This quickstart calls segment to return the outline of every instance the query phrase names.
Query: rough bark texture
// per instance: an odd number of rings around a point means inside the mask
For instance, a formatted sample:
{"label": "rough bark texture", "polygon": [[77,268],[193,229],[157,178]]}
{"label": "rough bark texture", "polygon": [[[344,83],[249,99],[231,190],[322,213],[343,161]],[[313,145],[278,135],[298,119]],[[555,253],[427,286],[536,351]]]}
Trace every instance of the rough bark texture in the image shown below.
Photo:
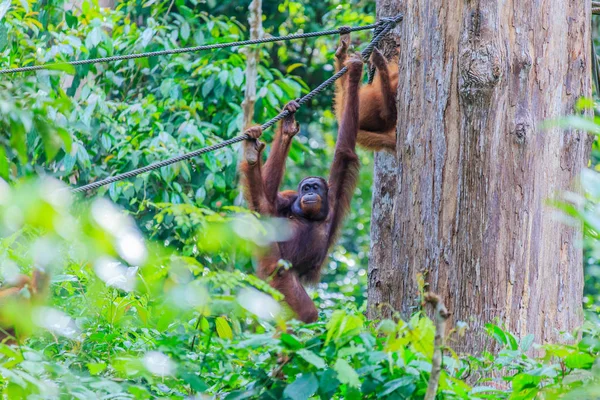
{"label": "rough bark texture", "polygon": [[[242,104],[243,110],[243,129],[247,128],[251,125],[254,114],[254,106],[256,102],[257,90],[257,64],[260,49],[257,47],[249,47],[245,49],[247,55],[246,72],[246,84],[244,100]],[[262,15],[262,0],[253,0],[249,6],[249,15],[248,20],[250,27],[250,39],[258,39],[263,36]]]}
{"label": "rough bark texture", "polygon": [[478,352],[490,344],[480,327],[497,319],[518,335],[534,334],[537,342],[558,340],[558,331],[571,330],[582,323],[581,305],[583,280],[581,230],[555,221],[545,200],[574,187],[574,179],[586,164],[589,138],[579,131],[539,130],[542,121],[571,113],[578,97],[591,95],[590,72],[590,3],[567,0],[524,1],[468,0],[377,0],[379,17],[404,12],[406,16],[397,31],[400,45],[398,103],[398,148],[396,156],[377,155],[376,161],[369,285],[369,316],[390,316],[389,306],[407,316],[417,307],[417,273],[425,274],[429,290],[439,293],[452,315],[449,328],[458,321],[466,321],[471,331],[454,348]]}
{"label": "rough bark texture", "polygon": [[[245,53],[247,57],[245,76],[245,86],[244,99],[242,103],[243,114],[242,133],[252,125],[257,94],[257,67],[260,51],[259,47],[253,46],[249,46],[240,50]],[[258,39],[263,37],[264,32],[262,22],[262,0],[252,0],[248,8],[249,15],[248,20],[250,28],[250,39]],[[243,193],[240,191],[234,202],[237,206],[243,204]],[[243,147],[239,147],[238,168],[239,166],[239,161],[243,159]]]}

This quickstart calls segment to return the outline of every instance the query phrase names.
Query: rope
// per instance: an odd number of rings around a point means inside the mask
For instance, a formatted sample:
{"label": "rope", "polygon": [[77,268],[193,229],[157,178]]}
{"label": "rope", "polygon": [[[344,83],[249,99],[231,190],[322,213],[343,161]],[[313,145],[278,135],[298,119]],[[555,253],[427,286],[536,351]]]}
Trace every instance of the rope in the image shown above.
{"label": "rope", "polygon": [[72,61],[61,63],[51,63],[22,67],[0,70],[0,75],[21,72],[28,72],[46,69],[51,69],[61,65],[71,65],[75,66],[117,61],[176,54],[195,52],[206,50],[217,49],[282,41],[323,36],[329,35],[340,34],[377,28],[379,24],[368,25],[348,28],[346,27],[336,29],[274,37],[269,37],[242,41],[221,43],[208,45],[157,51],[106,57]]}
{"label": "rope", "polygon": [[[158,162],[140,168],[72,189],[72,192],[76,193],[83,192],[94,189],[147,172],[210,152],[248,139],[250,138],[246,133],[241,135],[195,151]],[[403,19],[403,15],[400,14],[393,18],[387,18],[383,19],[379,22],[383,27],[367,46],[361,53],[362,60],[368,60],[374,48],[385,35],[398,23]],[[348,67],[343,67],[342,69],[322,83],[300,99],[297,102],[302,105],[314,98],[314,97],[341,77],[348,71]],[[264,131],[284,118],[290,113],[286,110],[284,110],[273,118],[260,126]]]}
{"label": "rope", "polygon": [[[368,85],[372,84],[375,76],[376,70],[375,65],[372,65],[369,61],[368,74]],[[375,37],[380,33],[384,26],[383,27],[383,24],[379,25],[375,28],[373,33],[373,37]]]}

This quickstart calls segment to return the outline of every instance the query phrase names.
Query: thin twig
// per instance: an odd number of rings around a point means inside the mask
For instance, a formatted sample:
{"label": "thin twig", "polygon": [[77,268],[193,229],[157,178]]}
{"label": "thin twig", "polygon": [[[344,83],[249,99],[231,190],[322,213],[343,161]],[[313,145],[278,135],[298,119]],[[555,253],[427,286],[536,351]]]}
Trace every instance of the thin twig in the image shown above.
{"label": "thin twig", "polygon": [[426,393],[424,400],[434,400],[436,396],[440,378],[443,356],[443,351],[445,335],[445,324],[450,315],[441,299],[438,295],[431,293],[426,293],[424,297],[424,301],[432,305],[435,311],[435,325],[436,329],[434,343],[434,350],[432,360],[431,372]]}
{"label": "thin twig", "polygon": [[195,342],[196,339],[198,334],[198,329],[201,322],[202,314],[199,314],[196,325],[195,326],[195,333],[192,340],[190,348],[192,352],[194,350]]}
{"label": "thin twig", "polygon": [[211,343],[214,332],[215,329],[216,331],[216,326],[214,326],[214,330],[210,328],[209,332],[205,348],[205,350],[202,361],[200,367],[200,372],[201,374],[206,364],[207,358]]}

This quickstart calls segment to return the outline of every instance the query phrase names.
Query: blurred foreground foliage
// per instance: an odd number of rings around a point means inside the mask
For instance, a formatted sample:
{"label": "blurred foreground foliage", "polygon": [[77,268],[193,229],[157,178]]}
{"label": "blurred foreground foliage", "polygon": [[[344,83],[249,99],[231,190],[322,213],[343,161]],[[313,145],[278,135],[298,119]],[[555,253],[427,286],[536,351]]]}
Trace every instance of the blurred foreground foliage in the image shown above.
{"label": "blurred foreground foliage", "polygon": [[[10,188],[4,181],[0,186],[1,275],[7,283],[17,274],[39,268],[52,275],[50,303],[39,307],[19,306],[18,302],[0,309],[1,326],[16,324],[19,332],[30,332],[29,339],[18,335],[20,347],[0,344],[0,389],[5,398],[204,398],[202,394],[229,399],[256,398],[272,399],[347,398],[421,398],[425,393],[431,366],[435,328],[431,320],[418,311],[408,322],[401,319],[369,322],[351,302],[324,310],[322,322],[303,326],[289,320],[278,302],[282,297],[265,283],[245,273],[202,265],[198,260],[143,238],[133,219],[104,198],[77,202],[59,181],[27,181]],[[494,324],[486,327],[500,349],[498,355],[458,356],[448,347],[445,352],[439,397],[451,399],[496,398],[524,399],[575,396],[600,390],[597,361],[600,350],[600,326],[590,318],[582,330],[583,338],[578,344],[535,346],[533,336],[517,338]],[[205,239],[197,251],[223,261],[249,256],[270,239],[272,232],[284,229],[273,221],[262,221],[239,209],[225,216],[199,215],[194,235]],[[525,353],[535,348],[543,349],[543,358],[535,359]],[[27,288],[17,295],[27,304]],[[489,377],[502,371],[503,378],[492,381]],[[460,332],[451,332],[449,344]]]}

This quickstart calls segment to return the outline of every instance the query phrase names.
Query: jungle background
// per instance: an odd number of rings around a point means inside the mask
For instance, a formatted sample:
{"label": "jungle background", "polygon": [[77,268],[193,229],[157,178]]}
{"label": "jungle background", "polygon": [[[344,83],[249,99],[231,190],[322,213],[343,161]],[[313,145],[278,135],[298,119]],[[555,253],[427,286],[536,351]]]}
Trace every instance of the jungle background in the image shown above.
{"label": "jungle background", "polygon": [[[59,186],[84,184],[206,146],[242,132],[246,53],[240,48],[166,56],[3,76],[0,80],[0,204],[1,252],[0,281],[39,266],[52,272],[51,299],[43,308],[4,304],[0,317],[34,334],[18,346],[0,345],[0,388],[4,398],[213,398],[237,399],[422,398],[426,391],[433,351],[434,323],[417,310],[411,320],[368,321],[363,314],[365,309],[373,155],[360,149],[361,168],[359,183],[343,233],[324,269],[322,282],[311,292],[322,313],[318,323],[303,326],[287,320],[277,301],[282,297],[253,276],[253,249],[273,237],[277,223],[257,221],[241,200],[237,170],[239,144],[108,186],[95,193],[74,197]],[[118,1],[106,8],[94,1],[68,2],[60,0],[6,0],[0,3],[0,68],[193,46],[248,38],[247,2],[179,0]],[[581,220],[585,226],[586,323],[580,332],[564,332],[567,344],[537,346],[535,337],[516,338],[500,325],[488,324],[488,332],[498,342],[498,353],[472,356],[452,352],[452,336],[462,334],[459,328],[449,336],[438,398],[505,398],[518,399],[592,396],[600,390],[598,371],[600,282],[599,220],[600,178],[594,171],[600,156],[595,142],[589,170],[581,175],[586,194],[582,211],[563,204],[554,208]],[[255,123],[261,123],[275,116],[285,103],[304,94],[331,75],[337,36],[260,45]],[[374,1],[320,1],[264,1],[262,26],[267,34],[278,35],[374,23]],[[291,188],[305,175],[327,176],[336,137],[331,88],[297,112],[301,128],[290,153],[284,187]],[[369,32],[352,34],[357,50],[370,39]],[[579,120],[584,128],[595,121]],[[272,130],[264,134],[269,144]]]}

